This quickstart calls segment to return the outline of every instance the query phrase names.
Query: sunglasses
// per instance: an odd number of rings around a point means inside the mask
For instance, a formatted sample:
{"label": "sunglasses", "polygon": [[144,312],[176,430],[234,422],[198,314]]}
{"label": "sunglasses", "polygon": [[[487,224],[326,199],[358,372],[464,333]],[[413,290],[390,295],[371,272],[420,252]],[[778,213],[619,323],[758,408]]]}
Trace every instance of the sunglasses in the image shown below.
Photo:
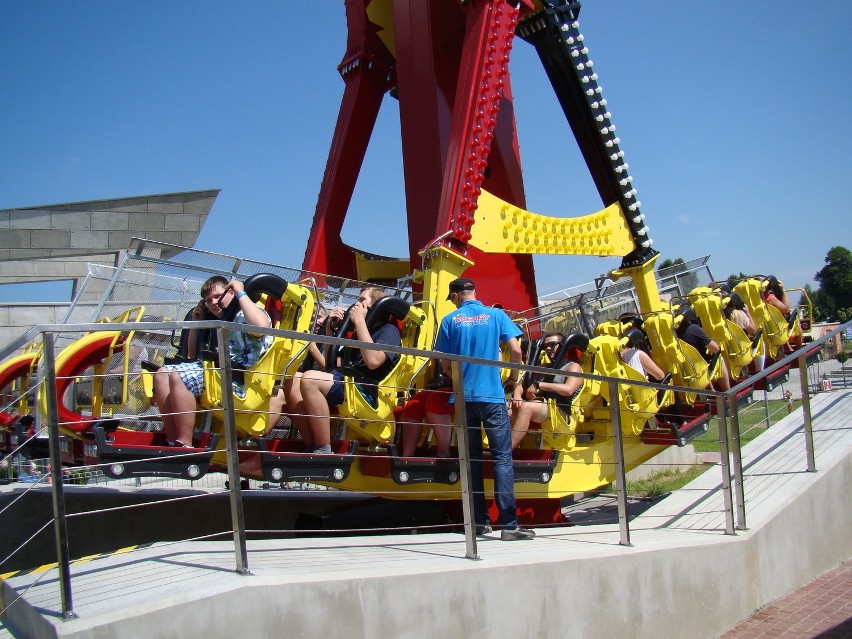
{"label": "sunglasses", "polygon": [[558,346],[562,343],[558,341],[552,341],[548,342],[544,342],[543,344],[544,348],[549,348]]}

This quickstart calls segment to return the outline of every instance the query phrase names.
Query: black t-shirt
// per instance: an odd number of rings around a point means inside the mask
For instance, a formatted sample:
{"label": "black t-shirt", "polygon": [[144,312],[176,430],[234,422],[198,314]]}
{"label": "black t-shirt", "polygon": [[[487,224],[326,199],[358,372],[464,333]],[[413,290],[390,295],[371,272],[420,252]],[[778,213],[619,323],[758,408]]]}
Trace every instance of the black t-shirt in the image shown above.
{"label": "black t-shirt", "polygon": [[[378,368],[371,370],[366,364],[360,355],[353,365],[353,368],[366,378],[362,381],[366,383],[377,383],[387,376],[396,364],[400,356],[396,353],[386,352],[386,359]],[[370,331],[370,334],[375,344],[380,344],[397,346],[401,346],[401,336],[398,327],[392,323],[384,324]]]}
{"label": "black t-shirt", "polygon": [[691,324],[682,331],[678,331],[678,337],[698,350],[704,359],[709,361],[711,354],[707,352],[707,346],[712,340],[706,332],[697,324]]}

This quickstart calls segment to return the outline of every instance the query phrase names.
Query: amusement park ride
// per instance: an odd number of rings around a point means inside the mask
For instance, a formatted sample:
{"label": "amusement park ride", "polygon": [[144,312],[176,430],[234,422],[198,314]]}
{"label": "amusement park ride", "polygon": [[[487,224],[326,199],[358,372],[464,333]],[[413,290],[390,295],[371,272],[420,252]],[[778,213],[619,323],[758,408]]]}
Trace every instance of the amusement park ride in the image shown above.
{"label": "amusement park ride", "polygon": [[[232,413],[240,443],[240,462],[245,475],[273,482],[308,481],[400,499],[459,499],[459,461],[436,458],[434,448],[424,439],[415,458],[398,455],[401,410],[410,394],[430,383],[429,359],[405,354],[382,383],[375,407],[349,385],[339,416],[341,427],[331,455],[306,453],[299,439],[275,437],[267,409],[277,383],[294,375],[302,361],[319,304],[333,277],[372,283],[404,282],[383,308],[401,325],[403,347],[430,350],[438,321],[452,308],[445,298],[449,282],[462,274],[476,280],[479,298],[514,310],[529,339],[528,364],[560,367],[563,361],[542,359],[538,338],[549,326],[535,311],[538,304],[532,254],[622,257],[621,266],[608,274],[613,281],[631,277],[637,299],[631,317],[599,322],[592,336],[574,335],[568,340],[583,351],[583,373],[622,380],[614,398],[606,381],[587,378],[567,413],[549,397],[549,419],[532,430],[515,454],[516,489],[521,505],[533,503],[529,519],[543,520],[556,516],[543,503],[612,482],[615,472],[611,405],[617,401],[625,443],[625,461],[629,469],[704,431],[712,413],[700,392],[728,370],[735,379],[747,377],[754,356],[765,351],[770,358],[788,348],[800,325],[764,301],[765,278],[756,275],[734,286],[760,330],[753,338],[724,316],[728,293],[713,285],[692,289],[687,298],[706,332],[721,346],[721,356],[709,359],[678,337],[678,325],[690,319],[679,304],[662,300],[654,273],[657,257],[624,154],[578,21],[581,3],[564,0],[345,0],[348,29],[347,51],[339,67],[345,88],[301,273],[289,281],[268,273],[248,278],[245,290],[270,313],[274,328],[305,335],[304,340],[279,335],[255,368],[245,371],[246,397],[222,397],[218,362],[205,362],[205,390],[199,402],[199,431],[191,449],[169,448],[162,431],[133,428],[116,416],[130,412],[131,399],[151,396],[151,374],[133,370],[134,349],[149,319],[142,308],[131,309],[65,347],[54,357],[64,463],[98,465],[110,477],[161,475],[190,478],[224,467],[223,410]],[[525,211],[525,198],[508,63],[517,37],[536,48],[601,198],[604,208],[580,217],[552,217]],[[381,102],[388,95],[399,101],[410,255],[404,260],[370,255],[343,244],[340,234]],[[46,392],[35,383],[42,352],[35,347],[0,364],[1,423],[9,444],[40,425],[47,414]],[[638,326],[647,337],[654,360],[668,374],[659,389],[629,384],[646,378],[623,362],[619,354]],[[108,330],[114,322],[139,322],[138,331]],[[159,354],[174,355],[175,349],[164,344]],[[695,392],[673,392],[667,385],[689,388]]]}

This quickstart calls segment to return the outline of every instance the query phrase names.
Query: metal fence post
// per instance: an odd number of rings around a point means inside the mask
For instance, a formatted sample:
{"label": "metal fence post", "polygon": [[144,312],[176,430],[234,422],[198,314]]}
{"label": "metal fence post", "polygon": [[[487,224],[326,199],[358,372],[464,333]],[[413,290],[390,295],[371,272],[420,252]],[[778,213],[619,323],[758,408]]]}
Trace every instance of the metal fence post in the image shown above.
{"label": "metal fence post", "polygon": [[617,496],[620,538],[619,545],[631,546],[627,506],[627,493],[622,432],[621,427],[620,404],[618,397],[618,382],[614,380],[608,382],[610,401],[610,407],[612,427],[617,489]]}
{"label": "metal fence post", "polygon": [[802,404],[804,420],[804,429],[807,460],[807,468],[808,472],[816,472],[812,424],[812,418],[808,380],[806,354],[802,353],[798,358],[798,364],[799,368],[802,397]]}
{"label": "metal fence post", "polygon": [[56,392],[54,337],[52,333],[47,332],[43,334],[44,387],[47,401],[47,415],[40,418],[47,420],[52,481],[52,495],[55,538],[61,602],[62,618],[71,619],[77,617],[73,611],[67,526],[64,497],[64,488],[61,467],[61,455],[59,441],[58,399]]}
{"label": "metal fence post", "polygon": [[720,462],[722,470],[722,487],[725,510],[725,514],[726,526],[725,533],[729,535],[735,535],[733,507],[730,480],[730,471],[729,467],[730,459],[729,445],[727,429],[726,411],[725,400],[724,396],[716,396],[717,419],[719,423],[720,451]]}
{"label": "metal fence post", "polygon": [[[768,430],[771,426],[770,417],[770,409],[768,396],[768,392],[764,387],[763,394],[763,399],[764,409],[766,420],[766,427]],[[767,382],[764,380],[764,384]]]}
{"label": "metal fence post", "polygon": [[234,535],[236,562],[236,571],[241,574],[248,574],[246,535],[240,480],[238,446],[234,420],[234,412],[232,374],[228,337],[230,332],[227,328],[221,327],[217,329],[218,353],[222,391],[222,410],[226,444],[226,453],[230,490],[230,501],[232,524]]}
{"label": "metal fence post", "polygon": [[741,443],[737,404],[737,400],[735,395],[728,396],[731,441],[731,445],[733,456],[733,464],[735,492],[734,493],[736,509],[736,525],[738,530],[746,530],[746,518],[744,498],[744,479],[743,475]]}
{"label": "metal fence post", "polygon": [[458,361],[454,360],[450,362],[453,382],[455,413],[454,420],[458,429],[458,449],[460,473],[462,506],[466,547],[466,559],[478,559],[474,512],[474,497],[471,485],[472,481],[470,459],[469,434],[467,426],[464,390],[461,367]]}

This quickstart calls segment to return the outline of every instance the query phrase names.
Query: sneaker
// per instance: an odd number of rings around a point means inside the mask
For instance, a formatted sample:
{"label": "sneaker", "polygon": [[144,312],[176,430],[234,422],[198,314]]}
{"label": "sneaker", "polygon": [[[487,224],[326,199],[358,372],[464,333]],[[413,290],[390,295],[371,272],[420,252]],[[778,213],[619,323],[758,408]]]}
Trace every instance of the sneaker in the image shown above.
{"label": "sneaker", "polygon": [[489,534],[493,532],[492,526],[488,523],[482,525],[475,525],[475,531],[477,536],[483,536]]}
{"label": "sneaker", "polygon": [[509,529],[503,529],[501,532],[501,540],[505,541],[524,540],[533,539],[536,535],[535,531],[519,527]]}

